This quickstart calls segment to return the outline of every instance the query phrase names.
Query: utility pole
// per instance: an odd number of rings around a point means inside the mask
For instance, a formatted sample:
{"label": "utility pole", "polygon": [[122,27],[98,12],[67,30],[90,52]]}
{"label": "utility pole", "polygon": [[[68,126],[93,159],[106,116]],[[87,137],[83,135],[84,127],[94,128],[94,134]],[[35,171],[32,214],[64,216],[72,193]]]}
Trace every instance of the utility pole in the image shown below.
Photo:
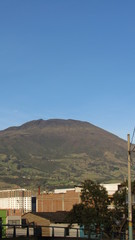
{"label": "utility pole", "polygon": [[128,145],[128,218],[129,234],[129,240],[133,240],[133,235],[132,220],[132,199],[131,195],[132,197],[131,186],[131,151],[130,138],[130,134],[127,135]]}

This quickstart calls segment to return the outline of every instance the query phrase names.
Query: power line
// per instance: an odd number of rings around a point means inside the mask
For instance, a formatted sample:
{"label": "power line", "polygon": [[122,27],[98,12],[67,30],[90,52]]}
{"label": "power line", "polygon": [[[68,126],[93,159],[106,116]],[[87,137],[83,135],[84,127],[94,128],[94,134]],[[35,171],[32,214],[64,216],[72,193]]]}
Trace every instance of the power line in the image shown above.
{"label": "power line", "polygon": [[[133,142],[135,133],[135,126],[134,128],[131,141],[130,144],[130,149],[132,144],[133,146]],[[135,144],[131,150],[131,152],[135,152]]]}
{"label": "power line", "polygon": [[135,133],[135,126],[134,128],[131,140],[131,145],[133,142],[133,141]]}

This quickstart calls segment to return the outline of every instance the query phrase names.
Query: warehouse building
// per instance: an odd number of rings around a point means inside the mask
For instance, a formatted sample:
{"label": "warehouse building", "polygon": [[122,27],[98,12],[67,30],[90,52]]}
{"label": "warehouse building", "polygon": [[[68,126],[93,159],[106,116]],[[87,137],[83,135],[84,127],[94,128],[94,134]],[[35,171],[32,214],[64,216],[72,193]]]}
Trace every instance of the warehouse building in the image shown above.
{"label": "warehouse building", "polygon": [[15,212],[18,213],[21,211],[23,213],[32,211],[32,202],[31,191],[24,189],[13,189],[9,190],[1,190],[0,193],[0,209],[5,209],[9,210],[9,213],[12,214]]}

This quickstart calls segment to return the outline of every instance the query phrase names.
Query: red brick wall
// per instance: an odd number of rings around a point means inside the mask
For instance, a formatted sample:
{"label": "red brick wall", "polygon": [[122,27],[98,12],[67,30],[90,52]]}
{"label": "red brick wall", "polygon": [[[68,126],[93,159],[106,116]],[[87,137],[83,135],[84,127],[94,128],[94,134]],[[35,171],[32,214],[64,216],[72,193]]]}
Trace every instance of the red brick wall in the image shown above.
{"label": "red brick wall", "polygon": [[41,193],[41,194],[37,196],[37,211],[40,212],[48,212],[65,211],[70,211],[75,203],[76,204],[77,204],[81,202],[80,197],[80,192],[76,192],[73,190],[69,191],[65,192],[67,193]]}
{"label": "red brick wall", "polygon": [[22,209],[7,209],[7,216],[22,216],[24,213]]}

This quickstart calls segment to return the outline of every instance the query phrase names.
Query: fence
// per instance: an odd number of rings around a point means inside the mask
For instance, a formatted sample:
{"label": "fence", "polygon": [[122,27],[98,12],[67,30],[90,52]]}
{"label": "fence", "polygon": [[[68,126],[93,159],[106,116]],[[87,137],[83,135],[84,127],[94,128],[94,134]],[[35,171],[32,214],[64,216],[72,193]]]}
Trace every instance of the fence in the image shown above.
{"label": "fence", "polygon": [[[106,234],[103,232],[94,232],[90,230],[87,234],[88,235],[84,235],[84,233],[82,230],[82,228],[73,228],[53,226],[45,226],[25,225],[17,225],[4,224],[0,225],[0,238],[7,238],[26,237],[33,237],[31,236],[38,237],[43,237],[48,239],[51,238],[54,240],[56,238],[64,238],[76,239],[80,240],[83,239],[100,240],[105,239],[118,240],[118,239],[123,240],[128,240],[128,232],[123,232],[119,233],[117,232],[113,232],[110,237]],[[135,235],[134,238],[132,239],[135,239]]]}
{"label": "fence", "polygon": [[80,228],[65,227],[55,226],[35,226],[34,224],[32,225],[15,225],[7,224],[3,224],[1,225],[0,226],[0,238],[14,238],[23,236],[24,237],[33,237],[31,236],[38,237],[45,237],[54,239],[55,238],[70,238],[74,239],[74,238],[78,239],[82,239],[86,238],[99,240],[102,239],[102,233],[99,232],[97,233],[90,232],[86,235],[84,235],[84,229]]}

